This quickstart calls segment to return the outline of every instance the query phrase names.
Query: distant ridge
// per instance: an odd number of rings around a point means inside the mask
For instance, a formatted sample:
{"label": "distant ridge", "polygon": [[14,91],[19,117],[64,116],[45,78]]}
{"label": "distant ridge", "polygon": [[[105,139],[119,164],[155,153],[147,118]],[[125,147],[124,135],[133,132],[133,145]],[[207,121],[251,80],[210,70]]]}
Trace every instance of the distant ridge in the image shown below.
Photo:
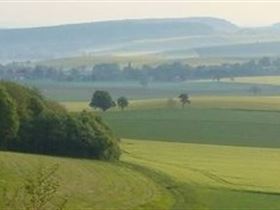
{"label": "distant ridge", "polygon": [[154,52],[159,53],[177,50],[181,50],[239,44],[267,41],[278,41],[276,34],[271,34],[271,28],[277,28],[278,24],[265,28],[242,28],[226,20],[220,18],[206,17],[192,17],[188,18],[139,19],[117,20],[99,22],[68,24],[69,25],[48,26],[31,28],[7,29],[0,29],[0,62],[7,61],[34,60],[40,60],[74,56],[91,53],[114,54],[121,52],[142,52]]}
{"label": "distant ridge", "polygon": [[19,30],[45,28],[53,28],[60,27],[69,26],[92,24],[123,23],[127,22],[136,23],[148,23],[146,22],[153,23],[157,23],[162,22],[160,23],[175,22],[173,21],[180,22],[193,22],[204,23],[207,25],[217,26],[220,24],[234,29],[238,28],[238,26],[225,19],[213,17],[187,17],[185,18],[153,18],[133,19],[123,19],[115,20],[97,21],[78,23],[69,23],[53,25],[43,26],[19,27],[21,28],[14,27],[12,28],[1,28],[0,26],[0,30]]}

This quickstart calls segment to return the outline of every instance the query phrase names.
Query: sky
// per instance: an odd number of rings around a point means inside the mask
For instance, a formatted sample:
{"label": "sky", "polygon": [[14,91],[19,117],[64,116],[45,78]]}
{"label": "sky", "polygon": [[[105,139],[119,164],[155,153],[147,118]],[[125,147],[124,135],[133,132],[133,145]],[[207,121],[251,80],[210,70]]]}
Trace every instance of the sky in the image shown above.
{"label": "sky", "polygon": [[224,18],[240,26],[252,27],[269,25],[280,21],[280,1],[257,1],[249,0],[245,1],[219,0],[190,1],[176,0],[171,1],[165,0],[133,0],[119,1],[115,0],[111,1],[105,0],[101,1],[65,0],[38,0],[34,1],[18,0],[0,0],[0,28],[30,27],[54,25],[87,22],[121,19],[157,18],[193,17],[197,16],[202,17],[206,16]]}

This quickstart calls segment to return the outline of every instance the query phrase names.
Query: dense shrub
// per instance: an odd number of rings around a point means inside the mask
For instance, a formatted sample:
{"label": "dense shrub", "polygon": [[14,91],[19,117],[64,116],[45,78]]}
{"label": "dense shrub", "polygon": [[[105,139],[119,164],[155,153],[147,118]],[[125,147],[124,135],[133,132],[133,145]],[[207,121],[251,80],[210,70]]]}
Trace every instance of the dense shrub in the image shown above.
{"label": "dense shrub", "polygon": [[5,127],[6,123],[13,125],[11,128],[13,132],[9,141],[0,141],[2,150],[4,148],[10,150],[25,152],[70,156],[75,157],[83,157],[110,160],[118,159],[120,155],[120,150],[118,144],[118,140],[107,126],[102,122],[101,118],[96,116],[92,113],[86,112],[71,114],[58,104],[54,102],[47,101],[35,90],[12,83],[8,82],[0,82],[3,87],[0,91],[0,117],[5,114],[6,118],[2,118],[3,124],[0,120],[1,132]]}
{"label": "dense shrub", "polygon": [[19,122],[18,117],[16,112],[16,108],[14,100],[10,97],[5,88],[0,86],[0,148],[2,149],[6,149],[8,143],[9,145],[9,141],[16,137],[19,125]]}

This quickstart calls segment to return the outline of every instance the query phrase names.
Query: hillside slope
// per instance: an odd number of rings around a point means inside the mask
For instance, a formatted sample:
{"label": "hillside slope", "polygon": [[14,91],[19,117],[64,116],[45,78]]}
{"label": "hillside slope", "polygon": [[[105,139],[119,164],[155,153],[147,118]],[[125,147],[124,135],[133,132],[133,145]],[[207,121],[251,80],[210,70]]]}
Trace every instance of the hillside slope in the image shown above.
{"label": "hillside slope", "polygon": [[279,195],[280,191],[280,186],[277,180],[280,174],[278,164],[280,160],[279,149],[271,149],[240,147],[219,146],[166,142],[159,142],[139,140],[130,140],[124,139],[121,147],[125,151],[121,163],[112,163],[88,160],[62,158],[14,153],[0,152],[1,171],[0,176],[0,184],[6,183],[8,189],[21,185],[23,179],[30,170],[34,170],[39,164],[44,165],[59,164],[59,175],[62,179],[59,194],[68,196],[68,202],[65,209],[114,210],[124,209],[129,210],[165,210],[172,209],[176,210],[195,209],[280,209]]}
{"label": "hillside slope", "polygon": [[[22,185],[25,180],[31,171],[36,171],[39,166],[50,166],[54,164],[59,164],[58,174],[60,178],[60,186],[59,195],[68,199],[66,210],[89,209],[99,210],[116,209],[136,210],[139,209],[169,209],[174,201],[170,193],[151,178],[138,171],[134,170],[125,164],[117,163],[112,163],[97,161],[82,159],[58,158],[49,156],[44,156],[15,153],[0,152],[0,163],[1,167],[0,176],[0,193],[3,185],[9,190]],[[2,192],[0,198],[0,202],[3,203]]]}

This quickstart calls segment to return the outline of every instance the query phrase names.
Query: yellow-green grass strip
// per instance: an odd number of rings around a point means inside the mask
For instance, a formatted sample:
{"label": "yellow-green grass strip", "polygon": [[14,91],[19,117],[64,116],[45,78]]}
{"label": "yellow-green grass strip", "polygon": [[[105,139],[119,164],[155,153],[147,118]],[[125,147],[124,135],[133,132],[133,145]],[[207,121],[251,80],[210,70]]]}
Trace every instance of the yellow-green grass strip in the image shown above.
{"label": "yellow-green grass strip", "polygon": [[124,139],[122,143],[122,147],[125,152],[122,157],[122,159],[136,164],[140,164],[155,170],[158,170],[169,175],[178,181],[196,184],[211,187],[219,187],[238,190],[243,190],[267,193],[280,193],[280,181],[279,183],[280,169],[279,165],[280,159],[280,149],[257,148],[228,146],[206,145],[183,143],[153,141],[135,140]]}
{"label": "yellow-green grass strip", "polygon": [[[195,96],[190,98],[191,100],[191,104],[186,106],[186,108],[214,108],[233,109],[268,110],[280,110],[280,96]],[[128,110],[145,109],[170,108],[181,108],[181,105],[177,98],[172,99],[175,101],[175,105],[171,106],[169,102],[168,103],[169,98],[162,98],[160,99],[133,100],[129,101],[129,105]],[[67,102],[61,102],[62,105],[66,107],[69,111],[76,112],[84,110],[89,110],[87,111],[95,110],[89,107],[89,102],[80,101],[78,102],[71,101]],[[121,111],[116,107],[109,110],[111,111]]]}

